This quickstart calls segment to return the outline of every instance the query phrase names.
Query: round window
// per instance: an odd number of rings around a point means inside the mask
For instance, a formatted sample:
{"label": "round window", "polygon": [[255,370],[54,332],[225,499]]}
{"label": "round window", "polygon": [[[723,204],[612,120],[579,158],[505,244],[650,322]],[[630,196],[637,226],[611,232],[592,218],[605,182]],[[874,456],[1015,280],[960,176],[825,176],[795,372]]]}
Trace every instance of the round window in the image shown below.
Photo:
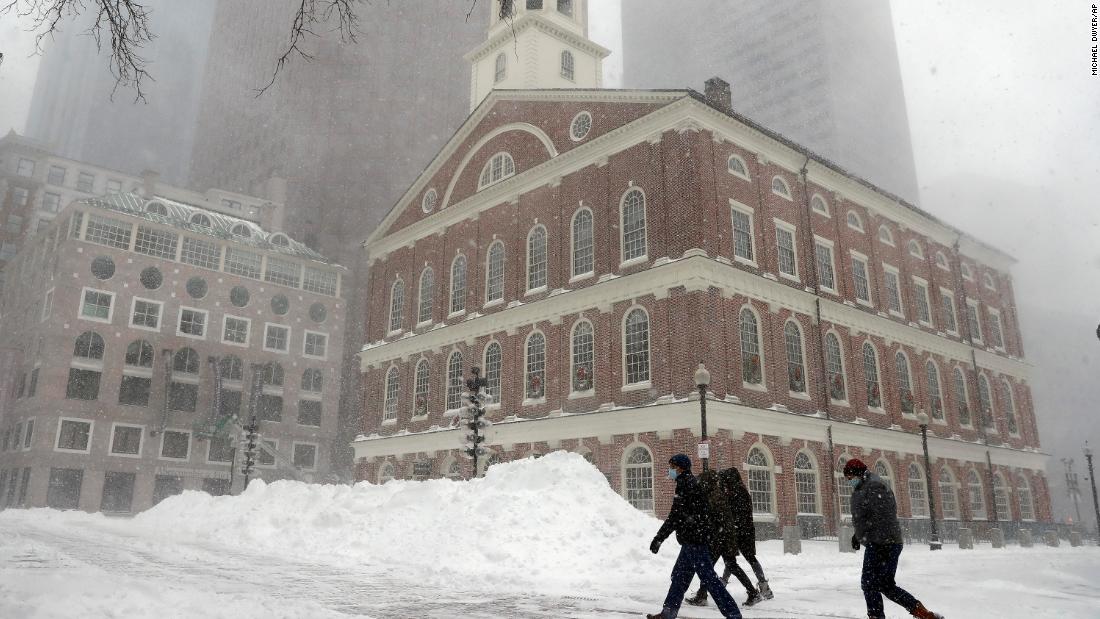
{"label": "round window", "polygon": [[155,267],[147,267],[140,273],[140,281],[145,288],[151,290],[159,289],[163,282],[163,277],[159,269]]}
{"label": "round window", "polygon": [[571,124],[571,136],[573,140],[581,140],[589,133],[592,127],[593,121],[591,114],[586,111],[575,116]]}
{"label": "round window", "polygon": [[438,201],[438,196],[436,191],[434,188],[428,190],[425,194],[422,201],[422,211],[425,213],[429,213],[433,211]]}
{"label": "round window", "polygon": [[250,295],[248,289],[242,286],[236,286],[230,290],[230,300],[232,304],[237,307],[245,307],[249,303]]}
{"label": "round window", "polygon": [[110,279],[115,273],[115,263],[109,256],[100,256],[93,259],[91,266],[91,272],[97,279],[104,280]]}
{"label": "round window", "polygon": [[277,315],[285,315],[289,310],[289,301],[285,295],[277,294],[271,299],[271,307],[273,312]]}
{"label": "round window", "polygon": [[327,316],[327,311],[325,306],[322,303],[318,302],[313,304],[312,304],[309,310],[309,315],[312,320],[317,323],[323,323]]}
{"label": "round window", "polygon": [[208,289],[206,281],[200,277],[191,277],[186,284],[186,289],[188,293],[192,298],[199,299],[203,298],[207,295]]}

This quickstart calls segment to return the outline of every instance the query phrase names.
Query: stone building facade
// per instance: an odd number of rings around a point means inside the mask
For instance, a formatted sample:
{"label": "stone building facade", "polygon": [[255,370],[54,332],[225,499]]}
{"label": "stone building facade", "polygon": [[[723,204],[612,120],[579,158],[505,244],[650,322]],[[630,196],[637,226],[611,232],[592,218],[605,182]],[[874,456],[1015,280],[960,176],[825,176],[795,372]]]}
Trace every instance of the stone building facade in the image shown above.
{"label": "stone building facade", "polygon": [[336,434],[345,309],[339,292],[344,271],[300,243],[238,215],[235,208],[186,203],[158,194],[127,193],[74,201],[23,247],[6,269],[10,291],[4,296],[0,334],[4,342],[4,379],[0,395],[0,506],[48,507],[124,513],[139,511],[188,488],[221,495],[241,488],[240,426],[256,412],[263,444],[254,476],[269,480],[287,477],[319,482],[327,476],[332,441]]}

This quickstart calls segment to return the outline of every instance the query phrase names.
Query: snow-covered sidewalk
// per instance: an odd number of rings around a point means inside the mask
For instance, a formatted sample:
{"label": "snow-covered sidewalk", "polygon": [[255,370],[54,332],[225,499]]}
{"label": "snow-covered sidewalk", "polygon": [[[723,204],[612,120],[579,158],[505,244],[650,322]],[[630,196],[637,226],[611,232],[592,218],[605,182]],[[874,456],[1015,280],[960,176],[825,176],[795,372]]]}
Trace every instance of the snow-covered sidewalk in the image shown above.
{"label": "snow-covered sidewalk", "polygon": [[[628,617],[659,609],[678,547],[671,539],[656,557],[647,548],[660,522],[632,508],[609,488],[603,476],[578,456],[556,452],[543,458],[494,466],[485,478],[469,482],[392,482],[386,485],[316,486],[290,482],[255,484],[243,496],[213,498],[198,492],[172,498],[131,520],[48,510],[8,510],[0,514],[0,617],[320,617]],[[960,549],[950,546],[935,554],[923,546],[910,546],[902,556],[898,582],[946,617],[1094,618],[1100,615],[1100,583],[1087,577],[1100,571],[1100,548]],[[860,555],[838,553],[835,543],[805,543],[801,556],[782,555],[779,541],[760,544],[761,557],[777,598],[745,613],[746,617],[865,617],[859,587]],[[715,609],[685,609],[684,614],[704,618],[719,617]],[[887,606],[889,617],[907,616],[900,608]]]}

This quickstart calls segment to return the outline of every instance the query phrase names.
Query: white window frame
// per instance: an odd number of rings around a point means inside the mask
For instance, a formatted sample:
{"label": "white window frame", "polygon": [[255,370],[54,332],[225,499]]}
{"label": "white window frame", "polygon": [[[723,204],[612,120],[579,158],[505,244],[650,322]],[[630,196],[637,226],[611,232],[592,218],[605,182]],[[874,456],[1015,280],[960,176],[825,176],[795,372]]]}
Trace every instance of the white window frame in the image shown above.
{"label": "white window frame", "polygon": [[[747,265],[754,268],[758,268],[758,264],[756,260],[757,252],[757,246],[755,242],[755,217],[753,208],[730,198],[729,202],[731,210],[731,247],[733,251],[733,257],[734,261]],[[736,229],[733,224],[733,211],[737,211],[747,216],[749,221],[749,228],[748,232],[749,236],[750,250],[752,258],[746,258],[737,254],[736,243]]]}
{"label": "white window frame", "polygon": [[[793,201],[793,199],[789,185],[781,175],[774,175],[770,184],[771,193],[789,201]],[[783,188],[782,192],[776,189],[776,181],[778,181]]]}
{"label": "white window frame", "polygon": [[[523,390],[524,398],[522,402],[523,406],[544,404],[547,400],[548,382],[548,375],[549,341],[545,334],[540,329],[533,329],[524,340],[523,353]],[[540,335],[543,341],[542,364],[542,397],[536,398],[532,398],[528,397],[528,386],[527,382],[530,369],[529,366],[530,357],[529,348],[531,341],[536,335]]]}
{"label": "white window frame", "polygon": [[650,481],[652,485],[649,489],[650,496],[649,500],[655,508],[656,502],[656,461],[654,457],[654,450],[644,443],[635,442],[625,448],[620,459],[620,471],[622,482],[622,495],[624,500],[627,500],[630,505],[646,513],[655,513],[651,510],[642,509],[630,501],[628,494],[631,489],[628,486],[628,480],[632,477],[627,474],[628,469],[633,468],[641,469],[645,468],[643,464],[629,464],[628,461],[635,451],[639,448],[645,449],[650,459],[649,465]]}
{"label": "white window frame", "polygon": [[746,311],[752,314],[756,322],[756,344],[759,350],[757,354],[760,358],[760,371],[761,379],[759,383],[750,383],[744,381],[744,369],[742,364],[740,376],[742,388],[763,392],[768,392],[768,386],[766,356],[766,349],[763,336],[763,322],[760,314],[750,303],[746,303],[737,310],[738,322],[738,346],[740,354],[741,364],[745,363],[745,352],[741,334],[742,322],[741,316]]}
{"label": "white window frame", "polygon": [[[930,299],[929,284],[927,280],[916,276],[912,276],[915,295],[919,295],[914,300],[916,306],[915,311],[917,320],[920,324],[930,328],[934,328],[934,314]],[[924,303],[927,310],[927,321],[920,318],[920,300],[919,296],[923,296]]]}
{"label": "white window frame", "polygon": [[[911,462],[906,466],[907,476],[907,493],[910,505],[910,516],[915,519],[927,520],[931,517],[928,510],[928,494],[930,490],[927,481],[928,478],[924,470],[923,466],[916,462]],[[922,491],[922,497],[918,500],[914,500],[914,484],[916,483]],[[912,474],[915,466],[919,476],[915,477]]]}
{"label": "white window frame", "polygon": [[852,271],[853,285],[852,293],[856,302],[867,307],[874,307],[874,279],[871,273],[868,256],[854,250],[848,250],[853,261],[858,261],[863,265],[864,275],[866,281],[867,299],[863,299],[858,296],[858,287],[855,282],[855,275],[854,266]]}
{"label": "white window frame", "polygon": [[885,224],[879,226],[878,235],[878,240],[884,244],[895,248],[896,246],[893,234]]}
{"label": "white window frame", "polygon": [[422,212],[426,214],[434,211],[438,202],[438,192],[433,188],[429,188],[424,194],[422,198],[421,207]]}
{"label": "white window frame", "polygon": [[[251,324],[252,320],[245,317],[229,314],[224,314],[221,329],[221,334],[220,341],[225,344],[244,348],[248,348],[250,344],[252,332]],[[241,343],[232,341],[225,338],[228,319],[241,320],[247,324],[247,329],[245,342]]]}
{"label": "white window frame", "polygon": [[[989,320],[990,342],[997,351],[1005,352],[1006,348],[1005,343],[1005,338],[1002,314],[1000,310],[987,306],[987,311],[989,314]],[[992,337],[994,334],[998,336],[997,340]],[[1000,342],[998,346],[996,340]]]}
{"label": "white window frame", "polygon": [[[265,322],[263,337],[262,348],[264,351],[273,352],[280,354],[289,354],[292,335],[292,328],[288,325],[277,323]],[[270,327],[285,328],[287,331],[286,343],[286,348],[281,350],[274,348],[268,347],[267,340],[268,331]]]}
{"label": "white window frame", "polygon": [[940,287],[941,301],[941,311],[943,308],[943,299],[948,299],[950,304],[952,318],[952,322],[955,326],[954,330],[946,328],[948,325],[945,321],[945,332],[950,335],[957,336],[959,335],[959,318],[955,301],[954,293],[950,290],[942,287]]}
{"label": "white window frame", "polygon": [[[122,457],[134,459],[140,459],[144,457],[143,452],[146,445],[145,434],[145,425],[120,422],[114,422],[111,426],[110,442],[108,451],[108,455],[115,457]],[[129,454],[117,453],[114,451],[115,445],[115,432],[117,427],[139,428],[141,431],[141,437],[138,452],[137,454]]]}
{"label": "white window frame", "polygon": [[847,372],[844,343],[839,333],[834,329],[830,329],[822,339],[822,357],[825,363],[825,376],[827,381],[831,381],[831,372],[828,367],[828,358],[827,347],[825,343],[827,337],[831,334],[836,339],[839,353],[840,377],[844,384],[844,399],[838,400],[833,398],[831,390],[828,389],[829,383],[827,382],[827,390],[831,404],[847,407],[850,405],[850,387],[847,381]]}
{"label": "white window frame", "polygon": [[[505,181],[517,174],[514,158],[507,151],[499,151],[489,158],[478,175],[478,191],[480,191]],[[501,157],[501,176],[495,179],[493,178],[492,169],[493,163],[499,157]],[[506,172],[506,161],[512,161],[511,172]],[[483,182],[486,171],[490,174],[488,181]]]}
{"label": "white window frame", "polygon": [[[620,269],[626,267],[642,263],[648,260],[648,251],[650,247],[648,240],[648,231],[649,217],[648,212],[649,202],[647,194],[641,187],[631,186],[620,196],[618,217],[619,229]],[[626,259],[625,231],[625,198],[636,190],[642,194],[642,211],[643,221],[642,234],[645,250],[642,254]]]}
{"label": "white window frame", "polygon": [[[157,454],[157,459],[175,462],[189,462],[193,452],[193,435],[191,430],[176,428],[166,428],[160,434],[161,438]],[[168,432],[186,434],[188,438],[187,445],[187,456],[183,458],[168,457],[163,455],[164,449],[164,438]]]}
{"label": "white window frame", "polygon": [[[751,500],[752,490],[750,484],[750,471],[765,470],[769,473],[770,512],[757,512],[753,506],[754,521],[773,522],[778,521],[777,482],[777,476],[780,472],[775,460],[774,455],[768,447],[759,442],[752,445],[746,452],[746,457],[742,467],[746,487],[749,491]],[[748,457],[755,449],[759,449],[768,463],[767,467],[748,463]]]}
{"label": "white window frame", "polygon": [[[846,224],[849,228],[865,234],[866,233],[862,218],[859,214],[852,210],[849,210],[846,215]],[[852,217],[854,217],[857,223],[854,227],[852,224]]]}
{"label": "white window frame", "polygon": [[829,287],[821,284],[821,274],[819,268],[818,277],[818,284],[820,289],[831,293],[839,295],[838,275],[835,262],[835,242],[826,238],[814,235],[815,247],[814,249],[815,253],[814,257],[815,261],[818,259],[817,253],[818,245],[824,248],[828,251],[829,257],[829,267],[832,274],[833,286]]}
{"label": "white window frame", "polygon": [[963,278],[968,281],[974,281],[973,270],[967,263],[964,262],[960,264],[960,271]]}
{"label": "white window frame", "polygon": [[[747,181],[751,181],[751,177],[748,171],[748,167],[746,161],[739,154],[731,154],[727,159],[727,170],[730,174]],[[736,160],[740,162],[743,173],[735,170],[730,166],[730,161]]]}
{"label": "white window frame", "polygon": [[[449,273],[450,281],[449,280],[447,303],[448,319],[466,314],[466,303],[468,299],[468,287],[469,283],[468,274],[469,260],[463,253],[458,253],[451,261]],[[463,273],[462,300],[462,308],[458,310],[453,310],[455,295],[455,265],[460,258],[464,260]]]}
{"label": "white window frame", "polygon": [[[570,221],[570,276],[569,283],[587,279],[594,276],[596,259],[595,252],[595,225],[594,212],[588,207],[582,206],[574,211]],[[583,211],[587,211],[591,225],[591,245],[590,250],[592,254],[592,267],[587,271],[580,273],[576,273],[576,230],[577,218]]]}
{"label": "white window frame", "polygon": [[[595,392],[595,346],[596,342],[595,327],[589,319],[583,317],[576,319],[569,332],[569,372],[568,376],[569,384],[569,394],[568,399],[575,399],[594,396]],[[574,390],[574,382],[576,371],[576,352],[575,339],[578,328],[586,323],[591,333],[591,340],[590,361],[591,373],[589,377],[590,385],[589,389],[581,391]]]}
{"label": "white window frame", "polygon": [[[291,455],[291,463],[296,469],[304,471],[317,471],[318,460],[321,453],[319,444],[317,443],[306,441],[293,441],[292,444]],[[314,454],[313,465],[310,467],[300,467],[294,462],[296,449],[297,445],[306,445],[314,447]]]}
{"label": "white window frame", "polygon": [[[501,239],[494,239],[490,244],[486,251],[484,276],[485,280],[485,300],[483,304],[483,308],[488,308],[504,302],[507,282],[506,276],[507,272],[507,248]],[[499,244],[501,251],[501,291],[499,297],[491,299],[489,298],[491,282],[491,269],[493,248]]]}
{"label": "white window frame", "polygon": [[[798,258],[797,227],[777,218],[772,219],[776,229],[776,268],[779,276],[796,282],[800,282]],[[780,229],[790,234],[792,247],[794,274],[787,273],[782,270],[779,258],[779,237]]]}
{"label": "white window frame", "polygon": [[[903,292],[900,285],[900,269],[886,263],[882,263],[884,287],[886,291],[886,306],[889,314],[901,318],[905,318]],[[890,304],[891,297],[888,274],[892,274],[897,285],[896,288],[899,309],[895,310]]]}
{"label": "white window frame", "polygon": [[980,344],[984,344],[983,332],[982,332],[980,308],[980,302],[972,299],[967,299],[966,304],[968,308],[973,308],[975,315],[975,319],[974,324],[977,328],[977,333],[974,333],[970,324],[969,315],[968,313],[965,317],[968,323],[968,329],[972,329],[970,335],[973,340]]}
{"label": "white window frame", "polygon": [[[549,235],[546,226],[541,224],[535,224],[529,231],[526,238],[525,249],[526,260],[525,263],[525,277],[524,282],[525,296],[541,293],[547,291],[550,275],[549,244]],[[543,255],[541,267],[543,282],[542,284],[534,287],[530,286],[533,273],[532,268],[532,247],[531,243],[534,236],[541,229],[543,237],[543,244],[542,251]]]}
{"label": "white window frame", "polygon": [[[273,462],[270,464],[262,464],[260,458],[260,453],[263,449],[257,445],[257,453],[255,461],[255,466],[258,468],[271,469],[277,468],[278,464],[278,459],[273,457]],[[268,443],[272,444],[272,451],[278,453],[278,446],[279,440],[277,439],[265,437],[261,439],[261,443]]]}
{"label": "white window frame", "polygon": [[[323,360],[327,359],[329,337],[328,333],[324,332],[309,330],[304,330],[303,335],[302,356],[313,359]],[[309,335],[315,335],[324,337],[325,341],[324,346],[325,350],[325,354],[320,356],[308,354],[306,351],[306,344]]]}
{"label": "white window frame", "polygon": [[[50,318],[52,314],[52,307],[55,294],[55,288],[51,287],[45,292],[43,300],[42,312],[40,316],[40,321],[44,321]],[[81,308],[83,305],[83,298],[81,301]]]}
{"label": "white window frame", "polygon": [[[628,308],[624,313],[620,322],[621,346],[621,352],[620,359],[622,375],[621,391],[626,392],[647,389],[652,385],[653,371],[653,339],[652,320],[648,310],[643,306],[635,304]],[[628,349],[627,338],[627,322],[629,317],[638,308],[645,314],[647,322],[647,380],[634,383],[627,382],[629,377],[627,363]]]}
{"label": "white window frame", "polygon": [[803,376],[804,390],[801,392],[790,390],[790,378],[788,373],[788,395],[792,398],[806,400],[810,399],[811,387],[809,380],[809,374],[806,350],[807,352],[803,325],[793,316],[785,321],[783,325],[783,345],[784,353],[783,358],[788,372],[791,363],[789,351],[787,348],[787,325],[792,324],[797,332],[799,341],[799,360]]}
{"label": "white window frame", "polygon": [[37,417],[32,416],[24,420],[23,431],[23,436],[21,437],[17,446],[21,451],[30,451],[33,447],[34,432],[38,424]]}
{"label": "white window frame", "polygon": [[[195,340],[205,340],[210,325],[209,316],[209,311],[187,306],[180,306],[177,313],[176,332],[177,336]],[[182,332],[182,320],[184,311],[189,311],[202,314],[204,318],[203,325],[203,334],[199,336]]]}
{"label": "white window frame", "polygon": [[937,267],[941,269],[946,271],[950,271],[950,265],[947,259],[945,254],[941,251],[937,251],[935,254],[935,263]]}
{"label": "white window frame", "polygon": [[[811,198],[810,205],[812,211],[827,218],[831,218],[831,213],[828,202],[819,194],[815,193]],[[819,209],[815,207],[815,201],[819,202],[823,208]]]}
{"label": "white window frame", "polygon": [[[128,324],[130,328],[151,332],[160,332],[163,325],[164,311],[164,302],[136,296],[132,298]],[[154,304],[158,306],[157,323],[159,327],[155,328],[136,324],[134,321],[136,310],[136,303],[140,301],[144,303]]]}
{"label": "white window frame", "polygon": [[924,251],[916,239],[910,239],[907,243],[907,250],[910,256],[924,260],[923,259],[925,258]]}
{"label": "white window frame", "polygon": [[[422,270],[418,279],[416,313],[416,327],[418,328],[430,325],[434,322],[434,316],[436,308],[434,295],[436,287],[434,272],[434,268],[427,264]],[[425,276],[431,274],[431,279],[429,289],[429,295],[430,305],[428,308],[428,318],[425,320],[419,320],[424,308],[424,292]]]}
{"label": "white window frame", "polygon": [[982,281],[983,287],[987,289],[992,291],[996,291],[996,286],[992,276],[989,272],[985,272],[982,277]]}
{"label": "white window frame", "polygon": [[[792,467],[794,472],[795,490],[795,501],[796,511],[797,515],[818,516],[822,515],[821,478],[819,472],[819,467],[816,459],[812,452],[806,449],[797,451],[792,461]],[[798,479],[800,475],[813,477],[813,483],[814,511],[806,512],[801,510],[801,497],[804,493],[800,492]],[[810,469],[799,468],[796,464],[799,455],[804,455],[809,461],[810,465]]]}
{"label": "white window frame", "polygon": [[[581,111],[572,118],[569,124],[570,129],[569,131],[571,140],[575,142],[582,141],[590,133],[594,123],[594,120],[590,112],[586,111]],[[577,126],[577,122],[581,119],[587,117],[588,122],[588,126],[584,133],[579,135],[575,130]]]}
{"label": "white window frame", "polygon": [[[399,334],[403,332],[403,325],[405,320],[406,300],[406,288],[402,277],[397,277],[390,288],[390,293],[388,301],[388,309],[386,317],[387,323],[387,336]],[[401,294],[400,314],[397,318],[397,326],[394,328],[395,293],[400,283],[402,295]]]}
{"label": "white window frame", "polygon": [[[383,425],[391,424],[395,424],[397,420],[400,401],[401,381],[400,371],[395,365],[391,364],[386,370],[383,379],[382,402],[383,400],[382,421]],[[395,377],[396,390],[391,399],[390,395],[390,380],[391,376]]]}
{"label": "white window frame", "polygon": [[[53,451],[63,453],[90,454],[94,435],[95,419],[89,419],[61,416],[58,420],[53,447]],[[62,448],[58,446],[59,444],[62,427],[65,421],[79,422],[89,424],[87,447],[82,450]]]}
{"label": "white window frame", "polygon": [[[104,324],[110,324],[113,319],[113,313],[116,306],[117,295],[113,292],[89,287],[83,287],[78,302],[78,309],[77,313],[78,319],[93,322]],[[83,309],[87,292],[94,292],[109,295],[111,299],[108,315],[106,319],[95,317],[84,316]]]}

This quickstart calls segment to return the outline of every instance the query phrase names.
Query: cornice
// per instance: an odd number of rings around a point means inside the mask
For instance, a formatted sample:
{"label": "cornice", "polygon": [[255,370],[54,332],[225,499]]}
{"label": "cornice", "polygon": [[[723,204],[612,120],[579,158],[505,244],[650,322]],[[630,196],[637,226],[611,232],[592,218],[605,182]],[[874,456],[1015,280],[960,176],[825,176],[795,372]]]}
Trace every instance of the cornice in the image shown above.
{"label": "cornice", "polygon": [[604,47],[538,14],[525,13],[516,18],[505,27],[495,28],[497,32],[489,36],[487,40],[462,56],[467,62],[475,63],[503,46],[508,45],[524,32],[533,28],[556,37],[579,49],[601,58],[607,57],[612,52]]}

